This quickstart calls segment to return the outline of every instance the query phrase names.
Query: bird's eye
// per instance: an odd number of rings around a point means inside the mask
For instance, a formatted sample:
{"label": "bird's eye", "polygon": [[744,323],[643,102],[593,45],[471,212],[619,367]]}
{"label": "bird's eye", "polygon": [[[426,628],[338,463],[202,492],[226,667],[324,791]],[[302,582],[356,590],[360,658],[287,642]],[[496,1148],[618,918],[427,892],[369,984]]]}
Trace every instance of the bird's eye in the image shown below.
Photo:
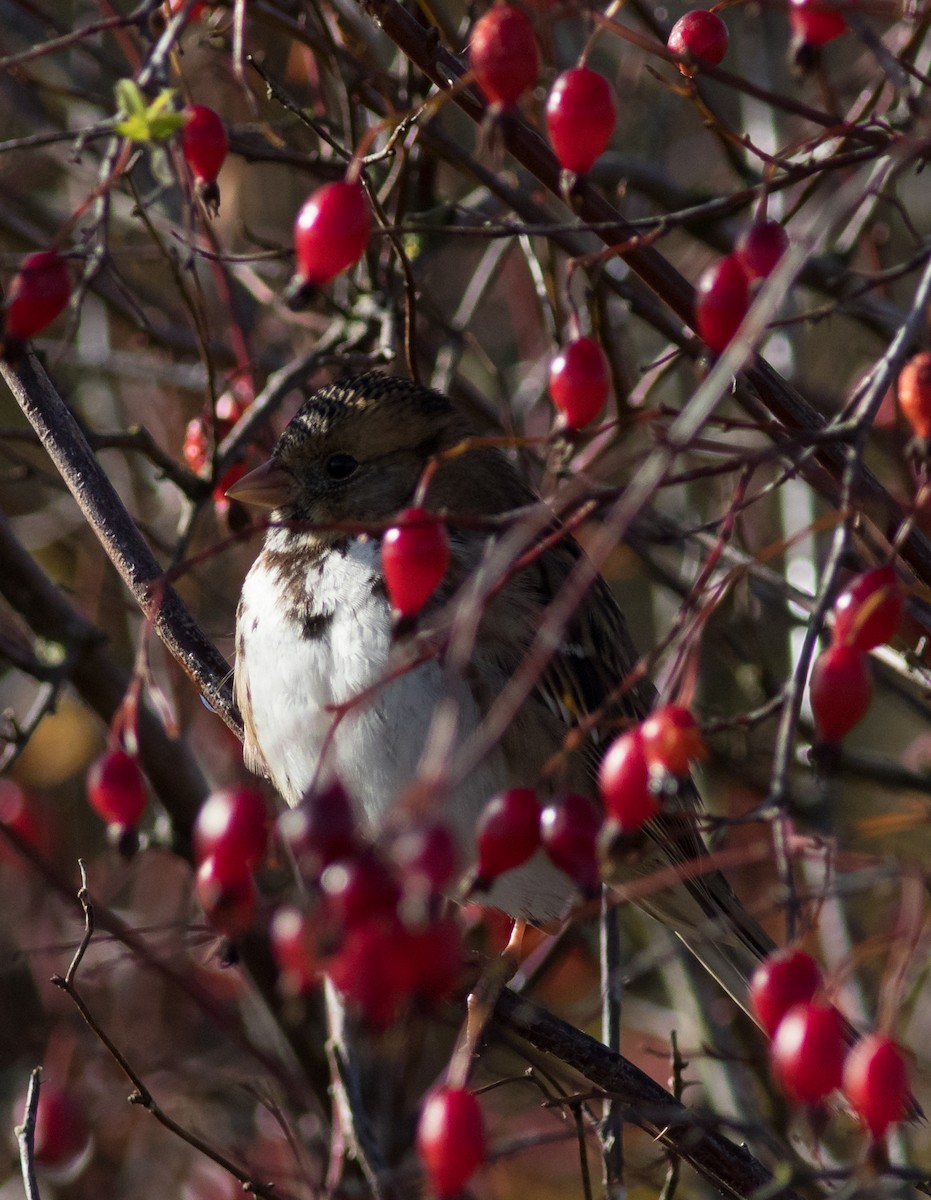
{"label": "bird's eye", "polygon": [[350,477],[357,469],[359,465],[358,461],[349,454],[341,453],[332,454],[326,461],[325,469],[328,476],[335,481],[341,481]]}

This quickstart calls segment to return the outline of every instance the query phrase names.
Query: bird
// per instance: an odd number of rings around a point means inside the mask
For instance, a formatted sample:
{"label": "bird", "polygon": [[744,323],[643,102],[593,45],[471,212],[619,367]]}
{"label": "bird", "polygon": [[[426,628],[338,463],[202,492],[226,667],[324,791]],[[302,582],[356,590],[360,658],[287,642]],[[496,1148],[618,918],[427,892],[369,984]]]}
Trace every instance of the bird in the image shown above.
{"label": "bird", "polygon": [[[234,693],[243,718],[245,764],[269,779],[286,802],[294,806],[308,790],[336,777],[354,799],[359,818],[374,836],[392,825],[412,795],[435,713],[452,709],[456,716],[452,752],[475,734],[493,703],[524,663],[544,611],[562,589],[584,551],[545,509],[529,534],[531,554],[484,593],[467,663],[449,663],[442,621],[522,514],[541,513],[541,503],[500,441],[479,437],[466,409],[444,394],[406,379],[372,371],[328,383],[307,397],[279,438],[271,457],[228,490],[232,498],[271,510],[263,546],[245,580],[237,612]],[[625,689],[639,657],[618,604],[602,575],[591,572],[591,585],[575,607],[526,699],[489,753],[434,799],[470,862],[476,822],[488,798],[512,786],[575,791],[596,799],[598,762],[614,732],[644,717],[656,702],[653,686],[642,677]],[[741,904],[722,875],[701,862],[708,854],[694,818],[701,802],[691,781],[684,781],[673,809],[648,822],[639,847],[624,857],[638,876],[698,861],[703,867],[637,899],[640,906],[670,927],[745,1010],[749,975],[775,944]],[[447,522],[451,567],[411,632],[399,626],[391,607],[381,565],[379,532],[415,500]],[[573,883],[540,852],[528,864],[495,880],[483,902],[541,926],[565,915],[574,898]],[[589,713],[599,718],[583,737],[572,735]]]}

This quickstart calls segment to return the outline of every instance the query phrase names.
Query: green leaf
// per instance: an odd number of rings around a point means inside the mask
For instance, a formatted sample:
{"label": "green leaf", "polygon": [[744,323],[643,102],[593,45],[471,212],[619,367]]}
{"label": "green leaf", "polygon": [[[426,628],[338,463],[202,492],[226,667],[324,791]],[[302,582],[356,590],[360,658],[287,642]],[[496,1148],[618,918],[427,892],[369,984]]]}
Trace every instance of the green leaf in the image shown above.
{"label": "green leaf", "polygon": [[173,136],[186,123],[186,117],[172,108],[175,97],[174,89],[164,89],[148,105],[143,94],[133,80],[125,79],[116,83],[115,92],[120,111],[114,125],[115,131],[132,142],[139,144],[164,142]]}

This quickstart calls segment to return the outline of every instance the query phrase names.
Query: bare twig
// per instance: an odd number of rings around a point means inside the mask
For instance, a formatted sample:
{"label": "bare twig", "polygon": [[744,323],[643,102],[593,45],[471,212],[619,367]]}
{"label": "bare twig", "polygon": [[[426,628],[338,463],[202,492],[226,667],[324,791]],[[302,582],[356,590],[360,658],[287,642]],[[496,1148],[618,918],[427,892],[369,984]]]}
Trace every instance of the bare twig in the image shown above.
{"label": "bare twig", "polygon": [[19,1151],[21,1170],[26,1200],[41,1200],[36,1174],[34,1148],[34,1139],[40,1092],[40,1068],[35,1068],[31,1073],[26,1097],[24,1118],[22,1124],[18,1125],[15,1130]]}

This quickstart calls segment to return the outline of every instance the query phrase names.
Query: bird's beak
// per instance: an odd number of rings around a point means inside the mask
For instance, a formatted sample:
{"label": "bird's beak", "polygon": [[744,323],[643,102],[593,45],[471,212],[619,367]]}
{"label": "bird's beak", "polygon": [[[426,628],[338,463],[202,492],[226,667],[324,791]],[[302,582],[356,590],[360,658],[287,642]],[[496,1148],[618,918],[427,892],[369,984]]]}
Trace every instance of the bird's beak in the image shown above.
{"label": "bird's beak", "polygon": [[226,496],[245,504],[270,509],[275,509],[283,506],[291,496],[294,482],[292,475],[273,459],[269,460],[245,475],[227,489]]}

